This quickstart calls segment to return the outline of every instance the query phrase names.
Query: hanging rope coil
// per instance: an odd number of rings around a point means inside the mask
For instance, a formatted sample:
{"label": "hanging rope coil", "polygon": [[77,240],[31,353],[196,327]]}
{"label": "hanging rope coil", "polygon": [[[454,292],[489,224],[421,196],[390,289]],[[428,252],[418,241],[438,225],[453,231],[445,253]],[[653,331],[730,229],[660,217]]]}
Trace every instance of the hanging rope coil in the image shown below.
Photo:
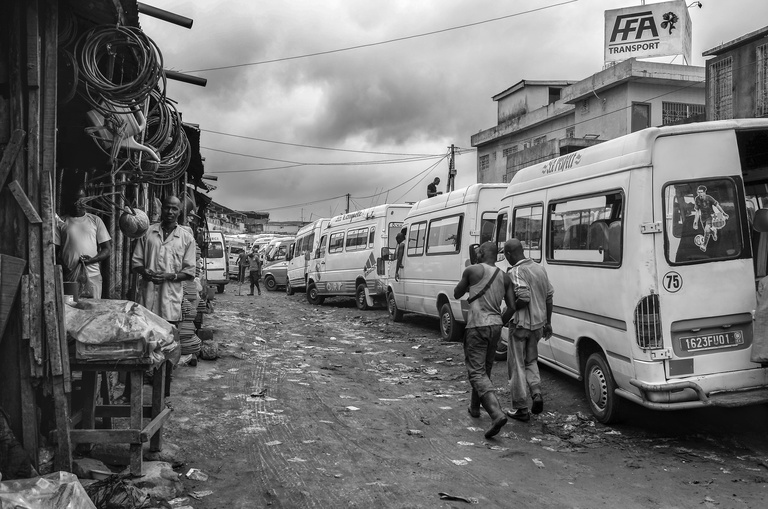
{"label": "hanging rope coil", "polygon": [[77,57],[79,67],[80,93],[92,106],[103,114],[118,111],[122,108],[139,108],[158,84],[162,84],[162,96],[165,94],[165,77],[163,71],[162,55],[157,45],[138,28],[118,26],[97,26],[82,34],[77,41],[74,52]]}

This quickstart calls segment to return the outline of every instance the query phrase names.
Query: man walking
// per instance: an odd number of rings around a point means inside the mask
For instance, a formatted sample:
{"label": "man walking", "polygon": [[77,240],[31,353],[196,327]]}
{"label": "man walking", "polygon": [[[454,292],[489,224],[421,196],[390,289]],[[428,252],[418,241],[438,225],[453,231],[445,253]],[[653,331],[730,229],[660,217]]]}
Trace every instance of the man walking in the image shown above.
{"label": "man walking", "polygon": [[481,403],[491,417],[492,425],[485,433],[486,439],[495,436],[507,422],[507,418],[501,408],[490,377],[503,322],[500,308],[502,300],[506,302],[508,309],[514,310],[514,291],[508,277],[499,269],[495,267],[497,248],[493,242],[486,242],[480,246],[478,263],[466,268],[459,283],[454,290],[456,300],[469,291],[469,311],[464,340],[465,361],[472,390],[470,405],[468,411],[472,417],[479,418]]}
{"label": "man walking", "polygon": [[64,281],[78,281],[77,273],[85,270],[90,288],[90,292],[83,287],[80,292],[100,300],[102,293],[102,277],[100,269],[100,262],[108,258],[111,251],[111,238],[102,220],[98,216],[85,212],[85,191],[80,187],[75,194],[70,197],[67,204],[67,214],[53,231],[54,243],[57,248],[57,257],[63,268]]}
{"label": "man walking", "polygon": [[181,202],[175,196],[169,196],[163,201],[161,211],[161,222],[151,225],[145,235],[137,242],[132,258],[133,272],[141,276],[136,301],[174,325],[182,319],[183,280],[194,279],[196,270],[195,241],[190,229],[177,224],[181,209]]}
{"label": "man walking", "polygon": [[254,295],[254,285],[257,290],[259,295],[261,295],[261,289],[260,291],[259,281],[261,277],[262,261],[259,253],[253,250],[248,256],[250,287],[249,297]]}
{"label": "man walking", "polygon": [[395,252],[395,259],[396,265],[394,275],[395,281],[399,281],[399,271],[403,266],[403,260],[405,248],[405,235],[401,230],[396,236],[397,245]]}
{"label": "man walking", "polygon": [[[510,265],[509,275],[514,287],[515,303],[513,312],[505,311],[505,321],[511,317],[507,362],[512,401],[512,411],[507,411],[508,416],[524,422],[530,420],[530,414],[540,414],[543,410],[543,399],[540,386],[540,375],[538,367],[538,342],[540,338],[549,339],[552,333],[551,320],[553,305],[553,288],[543,267],[524,255],[523,245],[518,239],[512,238],[504,244],[504,255]],[[532,403],[530,412],[528,408],[529,393]]]}

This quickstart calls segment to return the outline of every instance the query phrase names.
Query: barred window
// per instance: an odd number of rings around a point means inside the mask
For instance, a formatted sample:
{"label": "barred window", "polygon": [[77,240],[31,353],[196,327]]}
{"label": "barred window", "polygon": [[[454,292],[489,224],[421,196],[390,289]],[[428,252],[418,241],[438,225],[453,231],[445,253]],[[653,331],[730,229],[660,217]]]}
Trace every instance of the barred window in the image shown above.
{"label": "barred window", "polygon": [[574,138],[575,136],[575,126],[571,126],[571,127],[566,128],[565,135],[566,138]]}
{"label": "barred window", "polygon": [[708,95],[712,110],[712,120],[716,120],[729,119],[733,118],[732,105],[732,92],[733,88],[732,75],[732,57],[728,57],[724,59],[710,64],[710,77]]}
{"label": "barred window", "polygon": [[768,116],[768,44],[764,44],[756,47],[757,74],[756,93],[756,111],[755,113],[757,117]]}
{"label": "barred window", "polygon": [[480,170],[481,171],[483,171],[488,170],[489,166],[489,159],[490,159],[489,155],[484,155],[479,158]]}
{"label": "barred window", "polygon": [[536,145],[543,143],[546,141],[546,135],[545,135],[535,138],[534,139],[533,144]]}
{"label": "barred window", "polygon": [[702,114],[705,112],[705,106],[701,104],[692,104],[673,102],[662,102],[662,125],[672,125],[690,117]]}
{"label": "barred window", "polygon": [[513,146],[505,148],[503,151],[503,157],[507,157],[511,154],[515,153],[519,150],[517,145],[513,145]]}

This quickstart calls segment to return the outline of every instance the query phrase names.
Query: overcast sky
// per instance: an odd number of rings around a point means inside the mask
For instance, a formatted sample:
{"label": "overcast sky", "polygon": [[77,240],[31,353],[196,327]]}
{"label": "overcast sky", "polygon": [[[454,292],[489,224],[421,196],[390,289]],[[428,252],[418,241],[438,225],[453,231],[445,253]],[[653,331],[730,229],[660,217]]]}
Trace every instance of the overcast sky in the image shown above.
{"label": "overcast sky", "polygon": [[[451,144],[471,150],[470,135],[496,125],[496,109],[491,97],[523,79],[583,79],[603,68],[604,10],[639,5],[640,0],[462,0],[322,0],[141,0],[148,4],[194,19],[191,31],[141,14],[141,28],[161,47],[165,68],[208,78],[206,88],[170,81],[166,94],[176,101],[185,121],[199,124],[206,173],[219,175],[218,188],[210,194],[214,200],[233,209],[268,211],[272,220],[308,220],[343,213],[347,198],[327,199],[351,194],[350,211],[387,202],[417,201],[425,197],[426,184],[439,175],[445,184],[449,164],[443,157]],[[693,65],[704,65],[702,52],[765,26],[768,16],[768,0],[702,0],[703,8],[689,8],[693,30]],[[252,65],[247,64],[377,43],[518,14],[506,19],[404,40],[316,56]],[[476,153],[467,152],[457,157],[457,188],[476,183]],[[202,70],[226,66],[239,66],[220,70]],[[397,163],[374,162],[416,159]]]}

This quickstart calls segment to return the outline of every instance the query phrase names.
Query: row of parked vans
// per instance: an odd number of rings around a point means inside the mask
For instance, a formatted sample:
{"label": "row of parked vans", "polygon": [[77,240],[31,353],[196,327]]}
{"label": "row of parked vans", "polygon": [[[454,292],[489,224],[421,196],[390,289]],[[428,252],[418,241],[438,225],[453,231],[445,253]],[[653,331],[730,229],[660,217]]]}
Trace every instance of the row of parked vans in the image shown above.
{"label": "row of parked vans", "polygon": [[[731,406],[768,402],[768,362],[753,355],[753,346],[768,340],[753,333],[757,281],[768,272],[768,120],[736,120],[647,129],[520,170],[509,184],[478,184],[408,205],[388,204],[316,221],[302,229],[287,249],[287,292],[303,289],[310,303],[319,305],[329,296],[352,296],[361,310],[382,302],[396,322],[407,312],[437,317],[443,339],[459,340],[467,314],[466,297],[453,299],[453,290],[465,268],[474,262],[476,246],[488,240],[499,243],[498,267],[507,268],[501,249],[510,236],[522,240],[528,256],[545,267],[555,288],[552,339],[539,345],[540,362],[582,381],[592,411],[602,423],[619,419],[626,399],[653,409],[666,410],[716,405]],[[396,282],[394,276],[395,235],[403,229],[407,234],[403,267]]]}

